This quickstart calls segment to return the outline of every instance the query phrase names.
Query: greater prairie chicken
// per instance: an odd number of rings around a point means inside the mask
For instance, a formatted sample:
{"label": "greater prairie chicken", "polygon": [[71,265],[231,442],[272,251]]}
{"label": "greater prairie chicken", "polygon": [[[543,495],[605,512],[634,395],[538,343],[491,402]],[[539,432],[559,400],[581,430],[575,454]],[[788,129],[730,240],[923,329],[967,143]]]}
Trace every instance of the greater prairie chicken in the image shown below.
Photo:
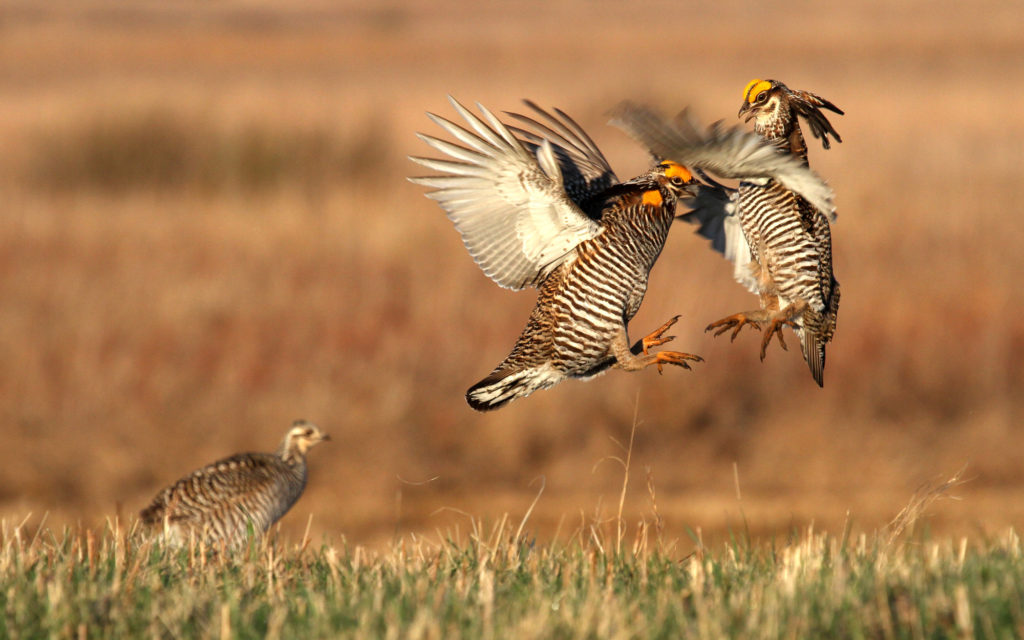
{"label": "greater prairie chicken", "polygon": [[330,438],[317,427],[303,420],[296,420],[286,435],[276,453],[244,453],[225,458],[191,473],[160,492],[139,515],[143,523],[161,531],[165,541],[171,544],[183,544],[192,536],[195,540],[234,546],[244,542],[250,530],[259,538],[291,508],[301,495],[307,480],[306,452],[313,446]]}
{"label": "greater prairie chicken", "polygon": [[[712,181],[702,186],[693,210],[680,218],[702,225],[699,232],[712,240],[712,245],[734,262],[734,278],[760,296],[761,308],[728,316],[707,326],[717,336],[732,328],[733,340],[745,324],[763,329],[760,356],[763,361],[773,334],[785,350],[782,326],[792,326],[800,339],[803,355],[816,382],[822,386],[826,343],[830,341],[835,330],[840,288],[833,275],[829,221],[835,218],[831,202],[818,199],[814,189],[807,190],[784,178],[736,174],[723,176],[741,179],[738,189],[732,190]],[[791,90],[779,81],[757,79],[747,85],[739,115],[748,114],[746,120],[755,119],[755,132],[778,149],[778,156],[792,159],[807,168],[807,149],[797,117],[803,117],[826,149],[830,146],[829,135],[842,142],[838,134],[821,111],[822,107],[843,114],[835,105],[809,92]],[[670,140],[685,128],[685,119],[672,123],[650,124],[636,136],[664,157],[682,161]],[[635,116],[631,121],[633,131],[638,129]]]}
{"label": "greater prairie chicken", "polygon": [[533,131],[508,126],[479,104],[482,120],[452,98],[451,103],[469,129],[431,113],[429,118],[463,144],[458,145],[420,133],[419,138],[455,160],[412,157],[415,162],[444,174],[410,180],[436,189],[427,195],[438,202],[455,225],[471,255],[487,275],[504,288],[517,289],[535,285],[541,292],[526,327],[508,356],[490,374],[469,389],[465,398],[474,410],[495,410],[511,401],[569,378],[588,378],[613,367],[631,371],[668,364],[689,368],[688,361],[700,361],[699,356],[673,351],[648,352],[650,348],[673,340],[663,333],[676,321],[675,317],[631,347],[626,326],[639,309],[647,288],[648,274],[661,251],[674,216],[677,199],[692,192],[696,184],[687,168],[668,161],[627,182],[619,183],[602,153],[577,123],[559,109],[554,116],[527,101],[539,119],[516,114],[508,114]]}
{"label": "greater prairie chicken", "polygon": [[438,189],[427,195],[438,201],[462,235],[467,248],[486,274],[500,285],[517,290],[531,284],[541,291],[526,328],[510,353],[491,374],[469,389],[466,399],[475,410],[491,410],[569,377],[587,378],[613,367],[629,370],[672,364],[689,368],[688,361],[700,361],[698,356],[676,352],[647,353],[649,349],[673,339],[663,335],[675,318],[630,347],[626,327],[643,301],[649,273],[664,244],[678,199],[692,196],[699,184],[681,163],[727,176],[732,172],[780,178],[823,206],[829,206],[831,190],[798,161],[780,155],[755,134],[717,128],[672,142],[678,158],[664,157],[649,172],[620,184],[600,150],[577,123],[559,109],[554,116],[527,101],[537,117],[508,114],[529,129],[506,126],[481,106],[486,123],[452,99],[452,104],[473,131],[430,113],[429,117],[466,147],[421,134],[422,140],[456,160],[411,159],[444,175],[411,180]]}

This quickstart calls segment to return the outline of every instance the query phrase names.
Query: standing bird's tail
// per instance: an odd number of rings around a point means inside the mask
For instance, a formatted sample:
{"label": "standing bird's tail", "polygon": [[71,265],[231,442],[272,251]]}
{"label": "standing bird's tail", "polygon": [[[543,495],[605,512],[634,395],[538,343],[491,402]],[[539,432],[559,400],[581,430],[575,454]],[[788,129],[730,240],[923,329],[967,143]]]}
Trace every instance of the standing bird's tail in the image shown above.
{"label": "standing bird's tail", "polygon": [[538,390],[552,387],[564,378],[564,374],[557,371],[548,363],[537,367],[512,369],[498,369],[471,387],[466,394],[466,400],[472,409],[483,412],[498,409],[515,399],[525,397]]}

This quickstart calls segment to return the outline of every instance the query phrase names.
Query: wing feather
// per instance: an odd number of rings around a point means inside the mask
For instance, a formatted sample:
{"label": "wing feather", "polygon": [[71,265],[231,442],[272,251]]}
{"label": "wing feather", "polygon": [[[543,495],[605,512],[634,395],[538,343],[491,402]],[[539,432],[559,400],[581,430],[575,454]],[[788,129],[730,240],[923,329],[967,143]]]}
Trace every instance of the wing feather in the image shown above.
{"label": "wing feather", "polygon": [[276,457],[267,454],[238,454],[210,464],[182,478],[162,491],[140,515],[146,524],[159,524],[165,518],[172,522],[202,522],[211,514],[247,508],[252,502],[268,495],[273,495],[280,492],[282,483]]}
{"label": "wing feather", "polygon": [[619,182],[602,152],[581,126],[561,110],[554,108],[554,116],[529,100],[524,100],[525,104],[536,113],[536,117],[510,112],[506,114],[529,128],[510,127],[511,131],[522,140],[532,150],[536,151],[545,140],[550,143],[564,177],[563,182],[566,190],[572,200],[580,206],[591,196]]}
{"label": "wing feather", "polygon": [[711,180],[701,184],[697,197],[689,201],[691,210],[676,218],[698,226],[697,233],[710,240],[711,247],[733,263],[733,278],[754,294],[758,291],[757,281],[750,272],[749,266],[752,260],[751,251],[736,214],[735,201],[736,191]]}
{"label": "wing feather", "polygon": [[537,285],[559,264],[570,256],[579,243],[600,233],[603,227],[586,216],[566,192],[563,180],[564,164],[559,161],[559,141],[542,140],[532,145],[523,142],[491,112],[477,103],[482,118],[477,116],[450,96],[451,104],[469,128],[428,112],[428,117],[462,145],[424,134],[416,134],[428,145],[453,159],[441,159],[410,156],[411,160],[442,175],[409,178],[412,182],[436,189],[426,195],[439,203],[459,231],[470,254],[485,273],[501,286],[516,289]]}
{"label": "wing feather", "polygon": [[798,157],[783,153],[759,136],[736,127],[726,127],[719,121],[703,130],[688,112],[684,111],[671,121],[647,107],[625,101],[613,110],[611,122],[623,130],[660,158],[673,160],[692,168],[701,169],[724,178],[753,181],[772,179],[801,196],[833,220],[835,215],[832,189]]}

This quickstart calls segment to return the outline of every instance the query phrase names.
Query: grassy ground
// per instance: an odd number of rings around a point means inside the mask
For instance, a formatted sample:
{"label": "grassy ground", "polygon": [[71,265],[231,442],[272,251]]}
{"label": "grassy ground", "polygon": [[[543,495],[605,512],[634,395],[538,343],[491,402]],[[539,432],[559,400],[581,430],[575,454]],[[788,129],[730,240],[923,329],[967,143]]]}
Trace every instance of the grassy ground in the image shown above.
{"label": "grassy ground", "polygon": [[1019,537],[1013,530],[979,541],[918,537],[908,540],[795,531],[787,537],[754,543],[745,536],[680,557],[648,530],[621,546],[613,533],[595,528],[563,542],[536,543],[503,519],[491,526],[476,522],[469,533],[408,538],[376,552],[343,543],[271,542],[232,553],[158,547],[113,523],[100,532],[40,529],[34,534],[5,521],[0,554],[0,637],[66,637],[285,638],[292,637],[471,638],[810,638],[1018,637],[1024,630],[1024,557]]}

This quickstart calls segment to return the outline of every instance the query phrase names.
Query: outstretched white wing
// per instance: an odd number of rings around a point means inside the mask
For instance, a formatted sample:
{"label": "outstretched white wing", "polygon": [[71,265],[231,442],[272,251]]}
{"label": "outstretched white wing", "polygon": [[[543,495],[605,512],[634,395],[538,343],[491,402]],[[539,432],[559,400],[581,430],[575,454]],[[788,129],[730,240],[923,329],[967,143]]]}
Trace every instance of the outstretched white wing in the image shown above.
{"label": "outstretched white wing", "polygon": [[673,160],[692,169],[700,169],[724,178],[752,181],[773,179],[802,197],[834,221],[833,190],[797,156],[783,153],[759,136],[736,127],[727,128],[719,121],[702,131],[686,110],[673,120],[669,120],[647,107],[625,101],[613,110],[611,123],[619,127],[661,159]]}
{"label": "outstretched white wing", "polygon": [[468,250],[482,270],[499,285],[513,289],[521,289],[528,285],[536,286],[556,267],[572,254],[578,244],[599,234],[603,228],[588,216],[567,196],[558,160],[549,141],[543,140],[533,153],[503,124],[482,105],[477,105],[486,123],[450,96],[449,101],[472,130],[431,113],[427,116],[463,145],[456,144],[423,134],[416,134],[433,148],[453,158],[449,160],[414,157],[410,159],[443,175],[409,178],[412,182],[437,189],[426,195],[438,202],[459,231]]}
{"label": "outstretched white wing", "polygon": [[510,127],[511,131],[532,151],[536,152],[546,139],[551,143],[562,173],[564,188],[574,202],[582,206],[587,199],[619,182],[603,154],[591,138],[573,119],[560,109],[554,109],[553,115],[529,100],[524,100],[525,104],[536,113],[534,117],[506,111],[508,116],[531,128]]}

